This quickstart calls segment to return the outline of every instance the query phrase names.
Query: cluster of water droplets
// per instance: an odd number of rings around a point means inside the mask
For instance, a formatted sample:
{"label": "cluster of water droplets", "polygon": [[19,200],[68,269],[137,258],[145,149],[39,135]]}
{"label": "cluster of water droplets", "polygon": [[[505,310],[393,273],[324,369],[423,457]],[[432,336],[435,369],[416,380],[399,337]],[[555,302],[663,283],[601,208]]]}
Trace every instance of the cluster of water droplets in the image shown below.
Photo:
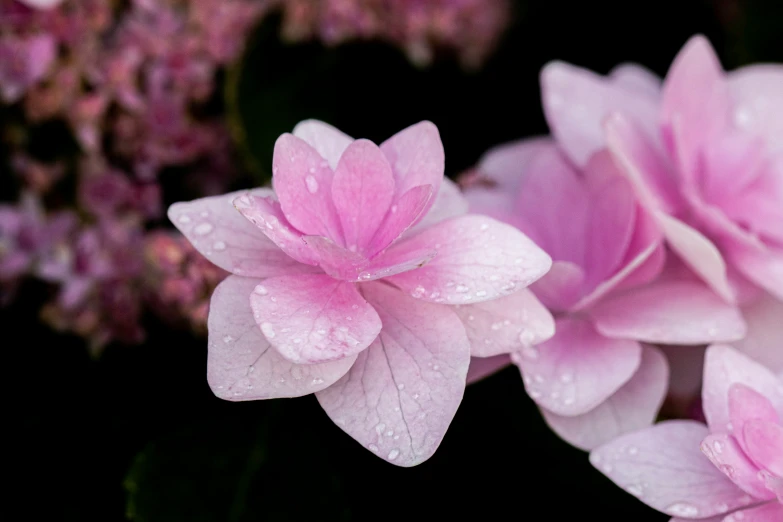
{"label": "cluster of water droplets", "polygon": [[191,242],[195,245],[201,245],[205,241],[211,241],[211,243],[206,245],[206,248],[202,247],[208,255],[213,251],[218,252],[226,250],[227,246],[226,242],[222,240],[213,238],[211,236],[215,230],[214,224],[207,219],[211,216],[208,210],[200,211],[197,217],[186,213],[180,214],[176,219],[178,224],[189,233]]}

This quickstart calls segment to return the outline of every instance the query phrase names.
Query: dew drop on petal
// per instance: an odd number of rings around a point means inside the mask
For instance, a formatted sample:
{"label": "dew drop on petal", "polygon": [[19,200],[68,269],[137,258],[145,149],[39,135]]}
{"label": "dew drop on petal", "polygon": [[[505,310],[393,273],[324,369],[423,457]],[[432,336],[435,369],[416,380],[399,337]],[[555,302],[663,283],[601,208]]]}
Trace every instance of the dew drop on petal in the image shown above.
{"label": "dew drop on petal", "polygon": [[213,225],[207,222],[203,222],[198,225],[193,230],[196,235],[203,236],[208,234],[214,229]]}
{"label": "dew drop on petal", "polygon": [[469,289],[467,286],[460,284],[455,287],[455,291],[459,293],[464,293],[470,290]]}
{"label": "dew drop on petal", "polygon": [[305,179],[305,182],[308,190],[311,194],[315,194],[318,190],[319,186],[317,180],[312,175],[308,175]]}
{"label": "dew drop on petal", "polygon": [[222,251],[226,249],[226,243],[222,241],[216,241],[213,245],[213,249],[217,251]]}
{"label": "dew drop on petal", "polygon": [[255,293],[259,295],[266,295],[268,294],[268,290],[262,285],[257,285],[254,290]]}
{"label": "dew drop on petal", "polygon": [[699,513],[698,508],[688,503],[683,502],[679,502],[671,505],[666,508],[666,512],[673,515],[683,517],[696,517]]}
{"label": "dew drop on petal", "polygon": [[368,447],[370,450],[377,453],[379,450],[378,446],[374,444],[370,444]]}
{"label": "dew drop on petal", "polygon": [[400,453],[398,449],[392,449],[388,455],[388,459],[390,460],[394,460],[395,459],[399,456],[399,452]]}
{"label": "dew drop on petal", "polygon": [[272,325],[270,323],[266,322],[261,324],[261,329],[263,334],[269,339],[274,338],[275,336],[275,332]]}
{"label": "dew drop on petal", "polygon": [[234,339],[231,335],[227,335],[223,337],[223,339],[224,343],[228,344],[234,341]]}
{"label": "dew drop on petal", "polygon": [[180,216],[179,215],[178,221],[179,223],[186,224],[191,222],[191,218],[188,215],[184,214]]}

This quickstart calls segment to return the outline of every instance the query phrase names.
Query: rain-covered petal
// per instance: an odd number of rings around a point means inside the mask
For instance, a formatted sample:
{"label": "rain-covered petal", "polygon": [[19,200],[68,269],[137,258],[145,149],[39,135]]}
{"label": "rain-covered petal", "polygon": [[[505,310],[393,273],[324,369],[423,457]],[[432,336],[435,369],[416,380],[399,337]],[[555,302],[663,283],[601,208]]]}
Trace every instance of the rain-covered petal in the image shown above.
{"label": "rain-covered petal", "polygon": [[208,339],[207,380],[215,395],[226,400],[238,401],[302,396],[324,389],[342,377],[354,363],[355,355],[331,362],[307,365],[295,364],[285,359],[270,344],[261,331],[253,316],[248,297],[263,280],[230,276],[217,286],[211,298],[208,322]]}
{"label": "rain-covered petal", "polygon": [[746,325],[738,308],[726,303],[700,282],[682,281],[669,281],[656,283],[608,297],[590,309],[589,313],[598,331],[607,337],[633,339],[653,343],[692,345],[734,341],[742,338],[746,331]]}
{"label": "rain-covered petal", "polygon": [[273,158],[273,186],[281,207],[288,221],[299,231],[305,234],[325,236],[339,244],[343,245],[343,237],[339,218],[332,200],[332,188],[333,172],[328,163],[316,150],[301,139],[286,133],[278,138],[275,144]]}
{"label": "rain-covered petal", "polygon": [[758,466],[771,472],[779,477],[783,477],[783,427],[779,424],[759,419],[746,422],[743,428],[743,436],[748,456]]}
{"label": "rain-covered petal", "polygon": [[588,412],[606,400],[630,380],[640,365],[642,348],[640,344],[631,340],[606,338],[597,332],[586,319],[565,317],[557,319],[554,337],[538,346],[514,353],[512,359],[519,366],[527,392],[538,405],[559,415],[580,415]]}
{"label": "rain-covered petal", "polygon": [[555,332],[555,324],[552,315],[529,290],[524,289],[509,295],[493,300],[474,304],[454,306],[454,310],[463,321],[471,346],[471,355],[475,357],[487,357],[526,349],[551,338]]}
{"label": "rain-covered petal", "polygon": [[645,345],[642,352],[641,364],[631,379],[600,405],[584,414],[575,416],[566,416],[558,415],[546,409],[542,409],[543,416],[549,426],[562,438],[574,446],[588,451],[621,435],[645,428],[653,424],[666,395],[669,373],[668,364],[664,355],[656,347]]}
{"label": "rain-covered petal", "polygon": [[366,448],[392,463],[406,467],[416,465],[428,459],[438,447],[462,399],[470,357],[470,346],[462,323],[449,307],[416,300],[383,283],[362,284],[362,291],[378,312],[383,323],[383,329],[373,344],[360,354],[350,372],[334,385],[316,394],[321,405],[335,423]]}
{"label": "rain-covered petal", "polygon": [[619,486],[655,509],[669,515],[687,519],[702,519],[747,505],[752,499],[719,471],[699,450],[700,443],[708,434],[707,426],[693,421],[667,421],[646,429],[624,435],[592,451],[590,455],[590,462]]}
{"label": "rain-covered petal", "polygon": [[287,359],[298,364],[310,364],[350,357],[362,351],[374,341],[381,329],[381,321],[373,308],[359,293],[355,284],[337,280],[322,274],[271,278],[258,285],[250,295],[249,300],[256,321],[269,342]]}
{"label": "rain-covered petal", "polygon": [[466,215],[439,223],[391,247],[388,252],[398,255],[402,252],[420,251],[426,248],[433,248],[438,252],[436,258],[421,268],[390,277],[390,281],[409,294],[421,299],[450,304],[468,304],[497,298],[525,287],[545,274],[551,266],[551,260],[547,254],[517,229],[485,216]]}
{"label": "rain-covered petal", "polygon": [[723,522],[778,522],[783,519],[783,503],[779,502],[768,502],[764,504],[732,513],[723,519]]}
{"label": "rain-covered petal", "polygon": [[[421,215],[421,219],[407,230],[404,235],[409,236],[443,221],[455,217],[463,215],[468,213],[469,204],[457,185],[449,179],[444,177],[436,195],[433,189],[433,199],[434,201],[429,210],[422,210]],[[399,199],[398,205],[402,205],[402,199]]]}
{"label": "rain-covered petal", "polygon": [[303,140],[316,150],[321,157],[326,160],[332,170],[336,169],[341,155],[354,140],[349,136],[332,126],[322,121],[309,119],[311,120],[305,120],[297,124],[292,132],[293,135]]}
{"label": "rain-covered petal", "polygon": [[770,401],[765,397],[753,389],[741,383],[734,383],[729,389],[728,402],[730,419],[736,436],[743,448],[742,429],[745,423],[751,420],[761,420],[774,423],[780,422],[781,415],[776,410]]}
{"label": "rain-covered petal", "polygon": [[767,489],[762,481],[758,476],[759,469],[748,459],[733,437],[727,434],[712,434],[705,437],[700,446],[701,452],[725,475],[741,489],[757,499],[769,499],[774,498],[774,494]]}
{"label": "rain-covered petal", "polygon": [[251,197],[261,197],[272,195],[269,189],[258,189],[250,192],[243,191],[172,204],[168,210],[168,217],[202,255],[224,270],[240,275],[256,277],[266,277],[296,272],[306,268],[286,254],[254,225],[242,216],[233,205],[233,199],[248,193]]}
{"label": "rain-covered petal", "polygon": [[783,150],[783,120],[780,116],[783,112],[783,67],[779,64],[759,64],[743,67],[728,74],[729,89],[734,103],[733,121],[735,125],[744,131],[763,137],[771,150],[778,151]]}
{"label": "rain-covered petal", "polygon": [[352,251],[368,254],[367,250],[379,227],[384,220],[393,200],[395,184],[391,167],[378,146],[368,140],[361,139],[353,142],[346,148],[335,170],[331,188],[333,201],[341,222],[346,247]]}
{"label": "rain-covered petal", "polygon": [[713,433],[732,432],[731,420],[729,412],[729,389],[736,383],[743,384],[755,390],[768,399],[778,412],[783,412],[783,387],[779,379],[768,369],[730,346],[720,345],[712,345],[707,349],[705,357],[704,380],[702,392],[702,400],[704,413]]}

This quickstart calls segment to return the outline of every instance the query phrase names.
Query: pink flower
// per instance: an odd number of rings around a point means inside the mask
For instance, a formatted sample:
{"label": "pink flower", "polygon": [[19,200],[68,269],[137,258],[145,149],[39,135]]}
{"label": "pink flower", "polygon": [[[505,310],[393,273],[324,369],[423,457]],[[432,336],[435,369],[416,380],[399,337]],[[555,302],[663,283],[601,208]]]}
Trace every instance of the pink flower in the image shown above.
{"label": "pink flower", "polygon": [[705,519],[713,521],[779,522],[783,517],[783,379],[731,347],[715,345],[707,349],[702,396],[707,425],[692,421],[667,421],[646,429],[625,435],[593,451],[590,456],[591,462],[617,484],[651,507],[675,517],[675,521],[686,519]]}
{"label": "pink flower", "polygon": [[700,36],[692,38],[677,56],[663,84],[648,71],[633,65],[619,66],[607,78],[563,63],[547,64],[541,75],[544,109],[553,134],[571,161],[584,167],[594,152],[608,148],[663,231],[669,247],[705,282],[727,301],[740,300],[738,285],[745,279],[783,301],[783,123],[783,68],[779,65],[754,65],[726,74],[706,39]]}
{"label": "pink flower", "polygon": [[[572,164],[551,139],[541,138],[503,145],[487,153],[470,179],[466,195],[471,204],[471,211],[483,213],[519,228],[553,258],[552,270],[530,288],[556,316],[556,334],[538,347],[529,346],[513,353],[511,359],[519,366],[527,392],[542,409],[545,420],[564,440],[586,450],[624,433],[652,424],[666,394],[669,372],[666,361],[658,349],[645,343],[696,345],[742,339],[746,327],[736,307],[727,304],[697,280],[670,270],[663,272],[665,254],[661,233],[653,216],[638,200],[629,181],[619,172],[606,151],[592,155],[583,168]],[[491,368],[475,368],[477,377],[490,372]]]}
{"label": "pink flower", "polygon": [[57,49],[56,42],[52,36],[47,34],[22,37],[11,35],[6,35],[0,38],[0,98],[7,103],[13,103],[22,98],[27,90],[47,75],[56,57]]}
{"label": "pink flower", "polygon": [[533,338],[553,325],[544,308],[522,309],[533,299],[523,288],[543,275],[552,263],[546,254],[516,229],[487,217],[466,214],[467,206],[456,187],[444,177],[444,152],[436,126],[426,121],[409,127],[378,146],[367,140],[355,140],[323,122],[305,121],[276,141],[273,162],[273,187],[174,204],[168,216],[202,254],[232,274],[217,287],[210,303],[208,381],[217,396],[232,401],[302,396],[313,393],[332,420],[364,446],[396,465],[413,466],[429,458],[438,446],[462,398],[471,350],[507,352],[518,348],[519,333],[531,328]]}

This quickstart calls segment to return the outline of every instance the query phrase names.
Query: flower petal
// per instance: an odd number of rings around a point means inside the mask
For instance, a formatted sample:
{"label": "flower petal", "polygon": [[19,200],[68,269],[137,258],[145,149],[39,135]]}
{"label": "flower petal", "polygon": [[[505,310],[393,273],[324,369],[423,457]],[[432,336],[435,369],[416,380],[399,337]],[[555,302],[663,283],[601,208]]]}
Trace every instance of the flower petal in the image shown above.
{"label": "flower petal", "polygon": [[471,344],[471,355],[475,357],[487,357],[521,350],[549,339],[555,334],[555,324],[552,315],[529,290],[524,289],[509,295],[493,300],[475,304],[454,306],[454,310],[462,320]]}
{"label": "flower petal", "polygon": [[708,427],[693,421],[667,421],[643,430],[624,435],[594,450],[590,455],[590,462],[619,486],[638,497],[641,501],[659,511],[685,519],[705,518],[746,505],[753,500],[729,480],[698,450],[700,442],[708,435]]}
{"label": "flower petal", "polygon": [[733,118],[735,125],[743,130],[763,137],[772,151],[778,151],[783,150],[783,121],[779,116],[783,111],[783,67],[778,64],[759,64],[741,68],[728,74],[730,92],[735,103]]}
{"label": "flower petal", "polygon": [[352,251],[365,253],[378,228],[384,220],[394,197],[395,183],[391,168],[383,153],[375,144],[368,140],[360,139],[350,144],[341,157],[334,174],[331,191],[333,201],[341,222],[346,247]]}
{"label": "flower petal", "polygon": [[471,357],[470,365],[466,381],[468,385],[490,376],[511,364],[511,360],[508,354],[502,354],[497,356],[487,357]]}
{"label": "flower petal", "polygon": [[656,283],[615,295],[603,300],[592,308],[589,313],[598,331],[607,337],[633,339],[653,343],[694,345],[739,340],[745,335],[746,325],[737,307],[727,304],[700,282],[682,281],[669,281]]}
{"label": "flower petal", "polygon": [[[265,277],[293,273],[307,268],[290,257],[251,223],[243,217],[232,204],[233,199],[248,192],[241,191],[218,196],[203,198],[188,202],[181,202],[171,205],[168,210],[168,217],[198,251],[213,263],[223,269],[236,274],[257,277]],[[270,189],[259,189],[248,193],[254,197],[260,197],[272,194]]]}
{"label": "flower petal", "polygon": [[428,459],[438,447],[462,399],[470,357],[468,340],[461,322],[449,307],[418,301],[383,283],[370,283],[362,286],[364,294],[378,312],[383,323],[383,330],[370,348],[362,352],[349,373],[334,385],[316,394],[321,405],[332,420],[358,442],[388,461],[401,466],[414,466]]}
{"label": "flower petal", "polygon": [[616,66],[610,71],[609,76],[616,84],[633,91],[646,94],[656,99],[661,95],[662,80],[654,73],[645,67],[635,63],[623,63]]}
{"label": "flower petal", "polygon": [[783,519],[783,503],[777,502],[769,502],[762,505],[735,512],[723,519],[723,522],[778,522]]}
{"label": "flower petal", "polygon": [[551,270],[540,279],[534,282],[530,287],[539,299],[549,308],[554,311],[567,311],[582,297],[585,276],[584,272],[580,266],[567,261],[554,261]]}
{"label": "flower petal", "polygon": [[540,406],[556,414],[570,416],[584,414],[601,404],[631,379],[639,367],[642,349],[638,343],[630,340],[610,339],[601,336],[587,320],[566,317],[557,319],[554,338],[537,346],[512,354],[512,360],[519,366],[528,395]]}
{"label": "flower petal", "polygon": [[758,466],[767,470],[778,476],[783,478],[783,428],[779,424],[761,420],[753,420],[746,423],[743,430],[743,434],[748,455]]}
{"label": "flower petal", "polygon": [[764,295],[743,306],[741,310],[747,324],[747,334],[743,339],[734,343],[735,347],[747,355],[774,371],[778,372],[783,371],[783,323],[780,319],[783,315],[783,302],[768,294]]}
{"label": "flower petal", "polygon": [[332,170],[336,169],[340,158],[345,150],[354,140],[343,132],[328,124],[318,120],[309,119],[311,120],[305,120],[297,124],[292,132],[293,135],[303,140],[318,152],[321,157],[326,160]]}
{"label": "flower petal", "polygon": [[[271,197],[260,197],[252,194],[239,195],[233,199],[233,205],[236,211],[256,227],[283,252],[295,260],[306,265],[318,265],[318,256],[303,240],[302,234],[293,228],[287,220],[278,202]],[[244,275],[243,271],[240,275]]]}
{"label": "flower petal", "polygon": [[340,222],[332,198],[332,184],[333,172],[328,163],[316,150],[301,139],[287,133],[280,136],[275,143],[273,158],[273,186],[283,212],[288,221],[298,230],[305,234],[325,236],[339,244],[344,244]]}
{"label": "flower petal", "polygon": [[358,281],[360,273],[370,262],[362,255],[335,244],[332,240],[322,236],[302,236],[301,239],[317,259],[318,265],[328,274],[335,278],[350,281]]}
{"label": "flower petal", "polygon": [[656,348],[646,344],[643,348],[640,366],[632,378],[605,401],[585,414],[574,416],[564,416],[542,409],[543,416],[548,425],[562,438],[578,448],[588,451],[621,435],[647,427],[653,424],[666,395],[669,372],[666,357]]}
{"label": "flower petal", "polygon": [[341,359],[355,355],[371,344],[381,330],[381,321],[372,306],[360,295],[355,284],[337,280],[321,274],[271,278],[258,285],[250,296],[250,302],[256,321],[269,342],[289,361],[299,364],[309,364]]}
{"label": "flower petal", "polygon": [[[444,177],[436,194],[432,188],[434,196],[431,200],[435,200],[427,211],[425,206],[420,215],[420,221],[414,221],[415,225],[411,226],[407,230],[404,235],[409,236],[416,234],[418,232],[450,218],[460,216],[468,213],[469,204],[457,185],[449,179]],[[396,204],[402,205],[402,197]]]}
{"label": "flower petal", "polygon": [[234,276],[230,276],[217,286],[211,298],[208,322],[209,338],[208,342],[207,379],[211,389],[220,398],[233,401],[294,397],[310,394],[330,386],[344,375],[354,363],[355,355],[331,362],[308,365],[297,365],[283,358],[269,343],[255,322],[248,298],[261,280]]}
{"label": "flower petal", "polygon": [[551,260],[548,255],[517,229],[484,216],[465,215],[442,222],[394,245],[388,252],[395,255],[432,248],[437,249],[438,255],[424,267],[390,277],[392,283],[417,298],[449,304],[466,304],[494,299],[525,287],[545,274],[551,266]]}
{"label": "flower petal", "polygon": [[729,253],[732,264],[747,278],[779,299],[783,301],[783,248],[775,250],[769,249],[763,253],[752,249],[732,249]]}
{"label": "flower petal", "polygon": [[736,383],[743,384],[755,390],[768,399],[778,412],[783,412],[783,387],[777,377],[768,369],[731,347],[723,345],[712,345],[707,349],[705,357],[704,382],[702,393],[702,398],[704,413],[712,432],[716,433],[725,432],[731,432],[731,420],[729,412],[729,388]]}
{"label": "flower petal", "polygon": [[[377,255],[403,235],[420,216],[432,198],[432,185],[423,185],[412,188],[400,197],[390,208],[366,250],[368,257]],[[441,193],[446,185],[445,181],[441,186]],[[421,226],[422,222],[416,226]],[[430,210],[431,214],[434,208]]]}
{"label": "flower petal", "polygon": [[700,448],[703,454],[725,475],[740,488],[757,499],[769,499],[774,498],[774,494],[768,490],[758,476],[759,468],[750,462],[732,436],[725,434],[711,434],[702,441]]}
{"label": "flower petal", "polygon": [[[384,142],[380,147],[394,171],[396,194],[400,196],[412,188],[421,185],[431,185],[435,194],[439,192],[440,186],[444,176],[445,160],[443,145],[437,127],[429,121],[422,121],[399,132]],[[430,202],[425,208],[419,219],[425,215],[434,203]]]}
{"label": "flower petal", "polygon": [[730,419],[738,440],[744,448],[741,432],[742,428],[746,422],[756,419],[774,423],[780,423],[780,416],[768,399],[753,389],[741,383],[735,383],[729,388],[728,401]]}

